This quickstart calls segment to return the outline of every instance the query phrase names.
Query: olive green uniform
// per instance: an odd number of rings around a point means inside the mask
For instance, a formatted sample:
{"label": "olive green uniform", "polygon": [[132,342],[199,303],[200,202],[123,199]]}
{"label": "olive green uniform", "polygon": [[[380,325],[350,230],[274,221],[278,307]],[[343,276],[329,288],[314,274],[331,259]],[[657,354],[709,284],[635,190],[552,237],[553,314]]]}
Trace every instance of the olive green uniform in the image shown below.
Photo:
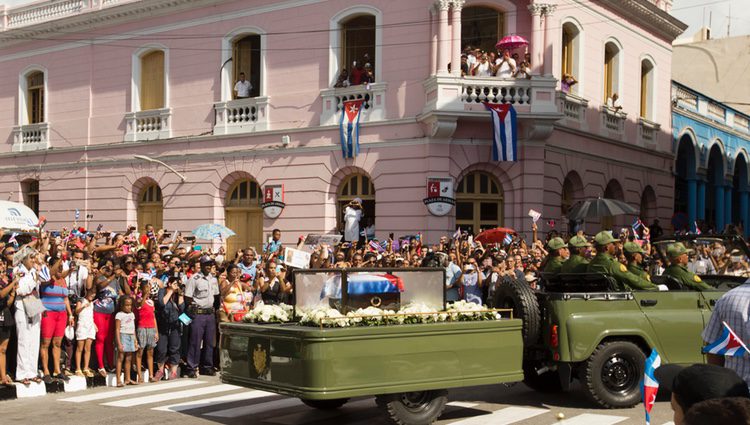
{"label": "olive green uniform", "polygon": [[694,273],[688,270],[686,266],[677,264],[673,264],[665,269],[664,275],[672,277],[681,283],[686,288],[699,291],[710,290],[714,289],[709,285],[702,281],[700,277]]}
{"label": "olive green uniform", "polygon": [[561,269],[564,261],[562,257],[556,256],[550,258],[547,262],[543,270],[544,274],[555,275],[561,273]]}
{"label": "olive green uniform", "polygon": [[647,280],[651,283],[651,279],[649,274],[639,265],[634,262],[630,262],[627,267],[628,271],[633,274],[643,279]]}
{"label": "olive green uniform", "polygon": [[652,290],[658,290],[658,287],[649,281],[635,275],[628,271],[627,267],[620,263],[607,253],[598,253],[589,264],[587,270],[590,273],[600,273],[611,276],[617,281],[621,289]]}
{"label": "olive green uniform", "polygon": [[580,255],[572,254],[562,265],[560,273],[586,273],[589,263],[587,259]]}

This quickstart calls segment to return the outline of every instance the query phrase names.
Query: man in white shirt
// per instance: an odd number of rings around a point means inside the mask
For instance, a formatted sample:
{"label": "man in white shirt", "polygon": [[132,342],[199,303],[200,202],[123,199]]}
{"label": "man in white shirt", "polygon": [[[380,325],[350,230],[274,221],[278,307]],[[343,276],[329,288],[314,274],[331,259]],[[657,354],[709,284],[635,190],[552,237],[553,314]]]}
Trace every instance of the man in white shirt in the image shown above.
{"label": "man in white shirt", "polygon": [[234,87],[235,98],[237,99],[246,98],[250,97],[250,93],[252,89],[252,84],[245,79],[245,75],[242,71],[239,75],[239,79],[236,83]]}
{"label": "man in white shirt", "polygon": [[87,288],[86,289],[87,280],[89,273],[88,268],[84,265],[77,265],[84,262],[84,254],[80,251],[73,251],[72,258],[68,261],[63,263],[63,272],[70,270],[70,271],[65,278],[69,292],[79,297],[85,297]]}
{"label": "man in white shirt", "polygon": [[507,50],[505,50],[502,57],[496,61],[497,63],[497,77],[504,79],[512,78],[516,71],[517,65],[515,60],[510,57],[510,52]]}

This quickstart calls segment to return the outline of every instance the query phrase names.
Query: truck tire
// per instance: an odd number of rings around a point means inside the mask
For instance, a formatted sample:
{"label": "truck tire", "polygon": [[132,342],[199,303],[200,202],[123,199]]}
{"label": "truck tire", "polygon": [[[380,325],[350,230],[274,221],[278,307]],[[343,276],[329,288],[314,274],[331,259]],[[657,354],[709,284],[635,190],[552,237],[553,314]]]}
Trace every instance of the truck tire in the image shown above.
{"label": "truck tire", "polygon": [[434,390],[430,391],[414,392],[376,396],[376,402],[378,406],[384,409],[391,422],[398,425],[429,425],[435,422],[442,413],[447,402],[447,390]]}
{"label": "truck tire", "polygon": [[505,278],[502,283],[497,286],[494,299],[494,307],[500,309],[512,309],[514,318],[523,320],[522,334],[524,346],[529,346],[534,344],[539,340],[541,331],[541,316],[539,306],[535,294],[525,281],[513,278]]}
{"label": "truck tire", "polygon": [[644,373],[644,366],[646,357],[642,350],[634,343],[627,341],[613,341],[600,344],[585,363],[583,374],[583,383],[590,398],[601,407],[608,408],[626,408],[633,407],[641,401],[641,395],[640,382]]}
{"label": "truck tire", "polygon": [[548,371],[538,375],[535,365],[524,362],[523,368],[524,378],[523,383],[527,386],[536,391],[544,393],[555,393],[563,391],[559,373],[556,371]]}
{"label": "truck tire", "polygon": [[338,408],[344,405],[349,399],[347,398],[338,399],[322,400],[314,400],[301,398],[300,400],[306,405],[310,407],[322,410],[333,410]]}

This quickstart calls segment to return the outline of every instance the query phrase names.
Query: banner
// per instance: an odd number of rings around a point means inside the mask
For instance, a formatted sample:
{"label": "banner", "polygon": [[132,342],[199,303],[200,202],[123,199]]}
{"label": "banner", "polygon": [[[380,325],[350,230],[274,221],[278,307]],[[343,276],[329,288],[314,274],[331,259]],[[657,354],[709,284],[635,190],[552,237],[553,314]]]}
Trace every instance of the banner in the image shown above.
{"label": "banner", "polygon": [[289,266],[304,269],[309,268],[311,254],[303,251],[287,247],[286,246],[284,256],[284,263]]}
{"label": "banner", "polygon": [[492,161],[517,161],[517,123],[516,112],[511,104],[496,104],[484,103],[486,107],[490,112],[493,129]]}

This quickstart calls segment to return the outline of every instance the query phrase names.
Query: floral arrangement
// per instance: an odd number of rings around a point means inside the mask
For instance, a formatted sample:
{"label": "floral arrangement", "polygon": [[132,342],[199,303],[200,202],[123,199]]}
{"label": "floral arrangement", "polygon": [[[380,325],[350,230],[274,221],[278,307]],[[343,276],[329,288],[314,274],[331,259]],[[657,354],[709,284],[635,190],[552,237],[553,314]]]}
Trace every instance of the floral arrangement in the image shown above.
{"label": "floral arrangement", "polygon": [[293,308],[292,306],[282,303],[277,305],[265,304],[261,301],[259,301],[252,310],[245,314],[244,319],[245,322],[260,323],[282,323],[289,322],[292,316]]}

